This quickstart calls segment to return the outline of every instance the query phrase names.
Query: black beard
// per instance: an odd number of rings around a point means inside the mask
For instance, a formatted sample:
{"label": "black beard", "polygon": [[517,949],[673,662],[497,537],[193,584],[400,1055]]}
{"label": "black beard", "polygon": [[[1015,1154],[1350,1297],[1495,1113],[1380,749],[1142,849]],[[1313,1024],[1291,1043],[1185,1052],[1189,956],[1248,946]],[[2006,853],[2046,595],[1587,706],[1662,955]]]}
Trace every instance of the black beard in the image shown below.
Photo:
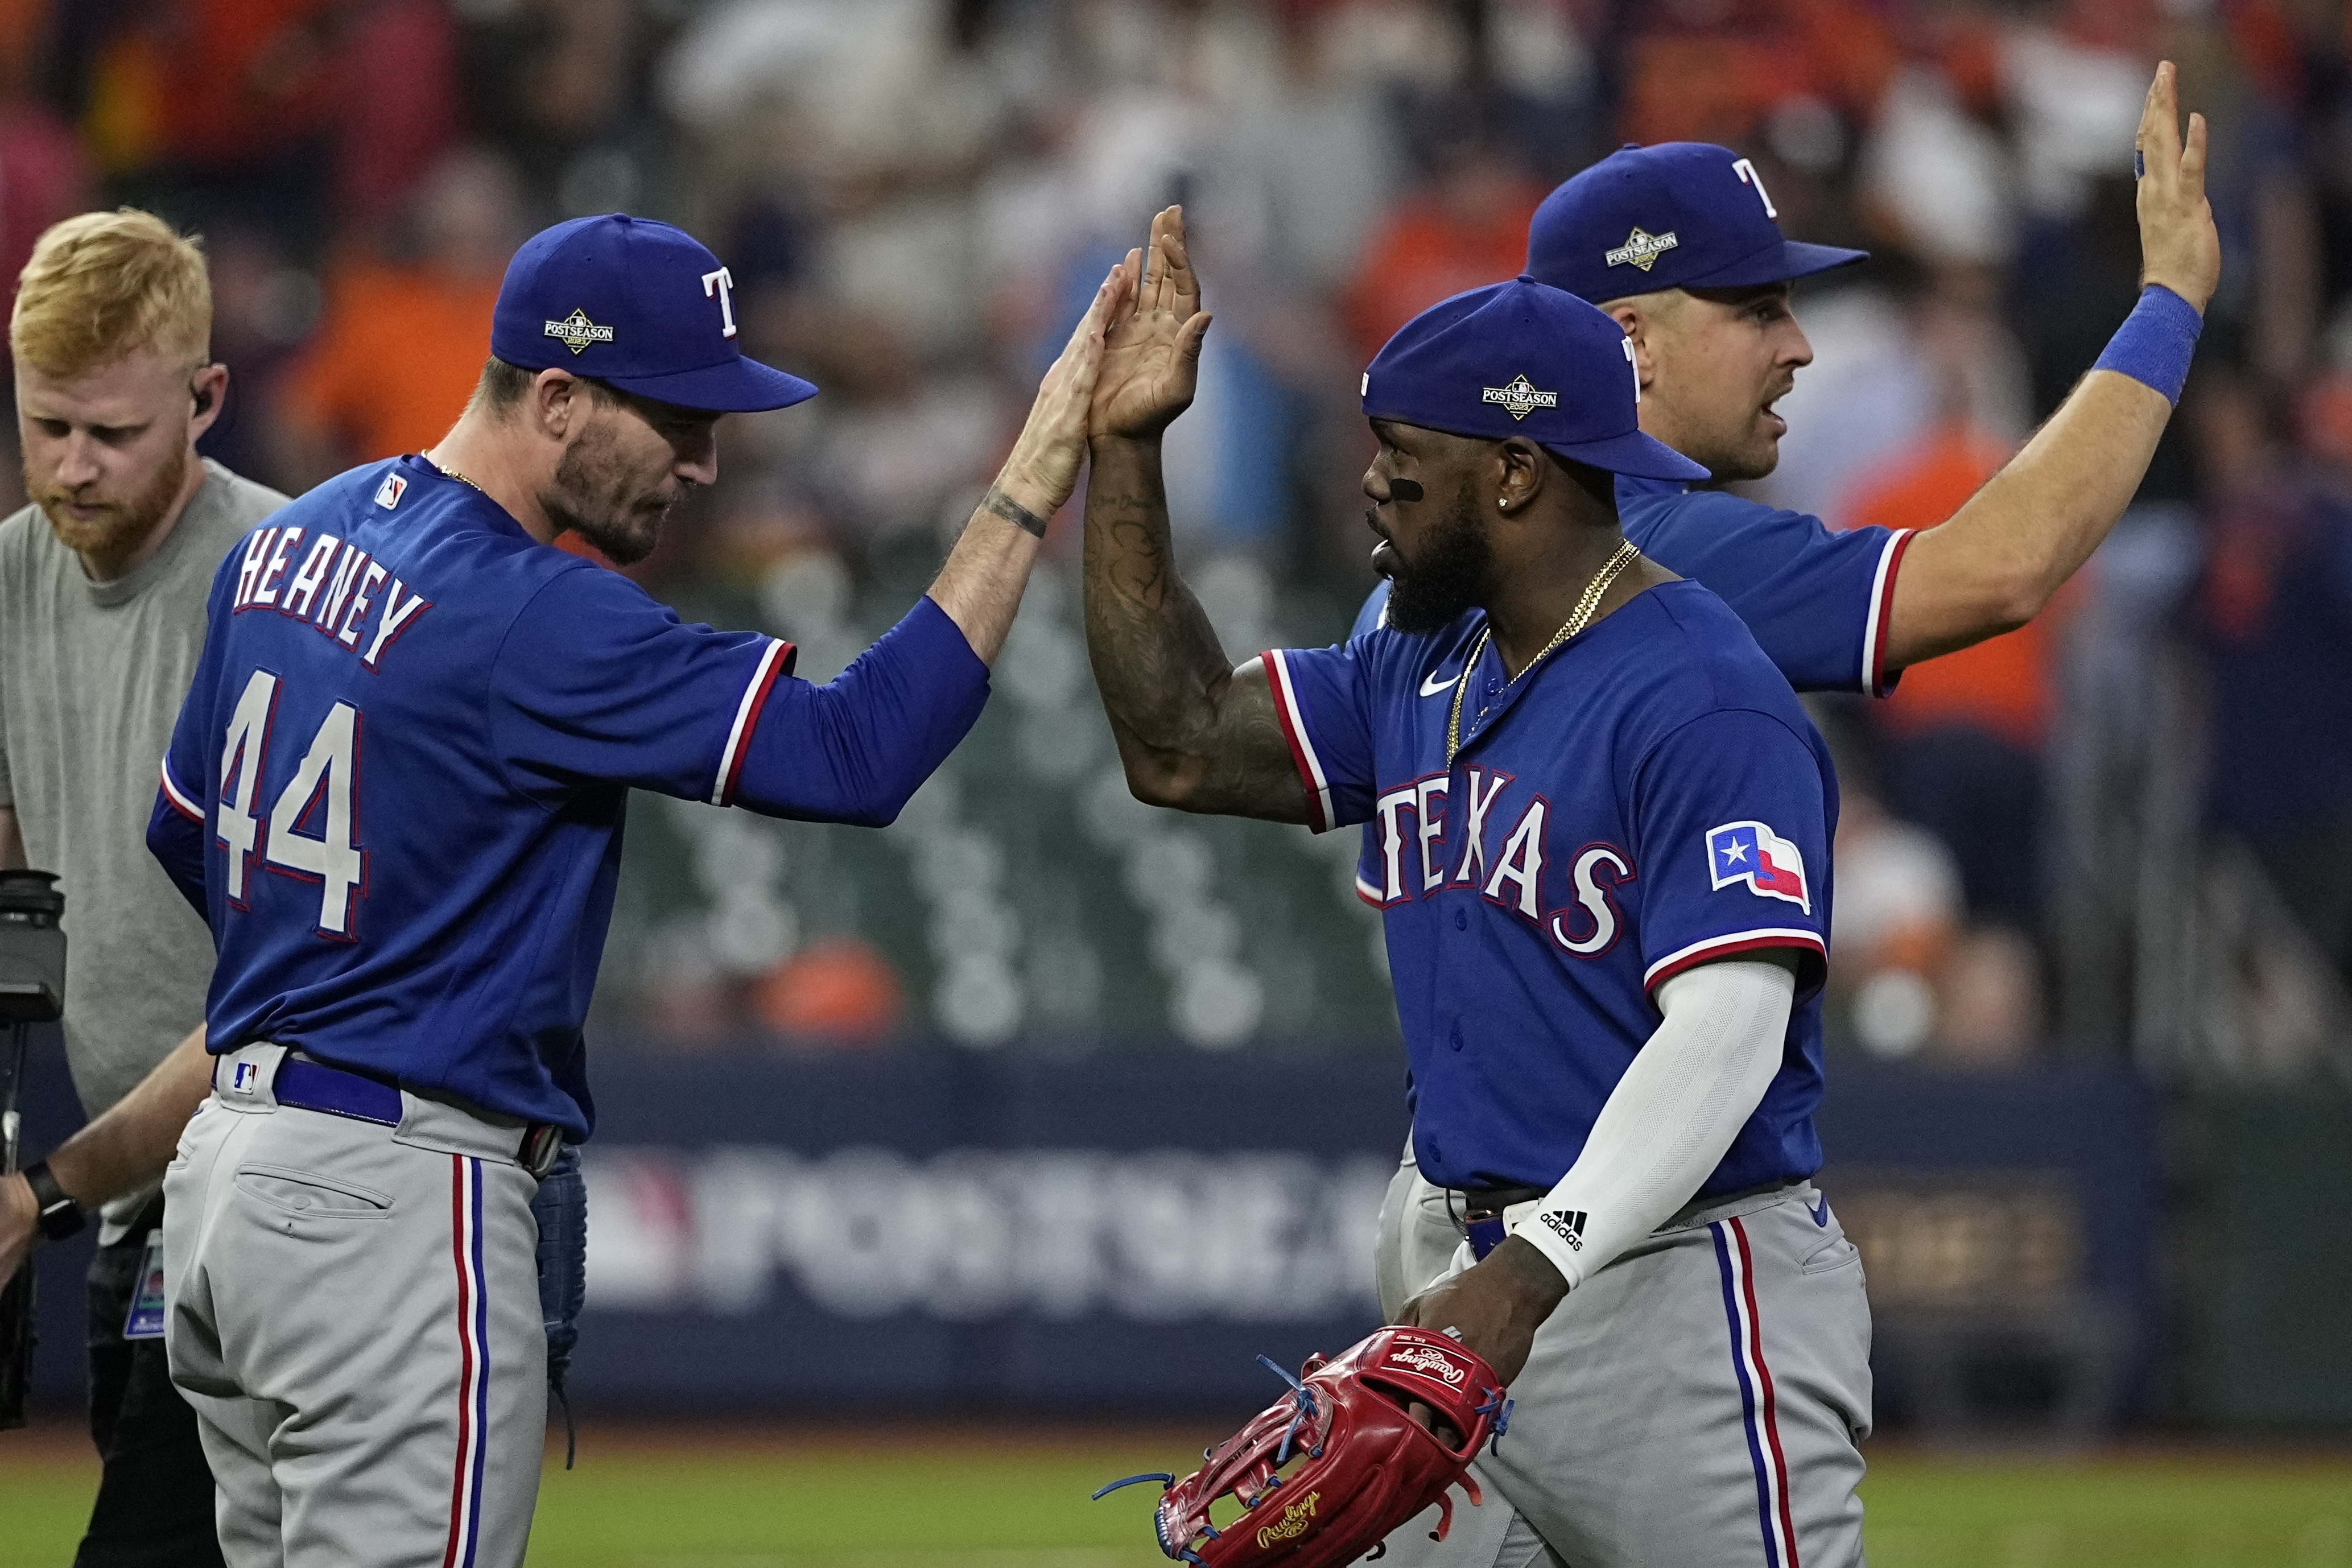
{"label": "black beard", "polygon": [[1388,624],[1393,630],[1411,635],[1427,635],[1443,629],[1469,609],[1486,601],[1493,577],[1492,552],[1471,485],[1465,482],[1452,511],[1430,532],[1419,558],[1408,565],[1391,542],[1391,553],[1397,559],[1388,606]]}

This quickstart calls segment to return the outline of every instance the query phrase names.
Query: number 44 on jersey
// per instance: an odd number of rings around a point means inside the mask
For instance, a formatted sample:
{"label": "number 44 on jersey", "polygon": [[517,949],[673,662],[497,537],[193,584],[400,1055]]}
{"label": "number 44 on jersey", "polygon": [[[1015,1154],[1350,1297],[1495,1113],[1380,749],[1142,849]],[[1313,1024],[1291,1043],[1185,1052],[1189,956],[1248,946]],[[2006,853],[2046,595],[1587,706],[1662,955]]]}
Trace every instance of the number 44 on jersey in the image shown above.
{"label": "number 44 on jersey", "polygon": [[248,679],[228,721],[222,753],[215,830],[226,852],[226,895],[233,909],[247,909],[247,886],[257,854],[268,868],[321,885],[319,931],[331,937],[352,940],[352,893],[365,879],[366,854],[355,843],[352,797],[361,736],[361,715],[350,702],[336,700],[313,735],[294,774],[270,806],[266,827],[257,814],[259,790],[279,691],[279,677],[257,668]]}

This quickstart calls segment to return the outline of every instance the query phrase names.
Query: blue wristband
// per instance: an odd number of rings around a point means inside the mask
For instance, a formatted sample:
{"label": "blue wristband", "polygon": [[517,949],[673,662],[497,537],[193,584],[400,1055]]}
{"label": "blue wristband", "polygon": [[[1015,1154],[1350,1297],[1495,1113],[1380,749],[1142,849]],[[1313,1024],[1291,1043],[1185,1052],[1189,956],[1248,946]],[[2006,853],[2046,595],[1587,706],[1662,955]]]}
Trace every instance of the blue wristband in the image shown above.
{"label": "blue wristband", "polygon": [[2149,284],[2144,289],[2137,305],[2109,342],[2093,368],[2116,372],[2143,383],[2177,405],[2202,326],[2202,316],[2178,294],[2159,284]]}

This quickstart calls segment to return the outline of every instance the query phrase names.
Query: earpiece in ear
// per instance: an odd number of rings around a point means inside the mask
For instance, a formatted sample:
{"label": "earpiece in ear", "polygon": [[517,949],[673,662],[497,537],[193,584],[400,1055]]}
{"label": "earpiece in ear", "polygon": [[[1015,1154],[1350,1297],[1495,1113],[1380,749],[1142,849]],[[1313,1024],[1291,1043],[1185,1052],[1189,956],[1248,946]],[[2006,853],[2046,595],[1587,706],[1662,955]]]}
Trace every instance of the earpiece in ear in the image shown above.
{"label": "earpiece in ear", "polygon": [[200,416],[209,412],[213,408],[214,395],[209,387],[191,386],[194,415]]}

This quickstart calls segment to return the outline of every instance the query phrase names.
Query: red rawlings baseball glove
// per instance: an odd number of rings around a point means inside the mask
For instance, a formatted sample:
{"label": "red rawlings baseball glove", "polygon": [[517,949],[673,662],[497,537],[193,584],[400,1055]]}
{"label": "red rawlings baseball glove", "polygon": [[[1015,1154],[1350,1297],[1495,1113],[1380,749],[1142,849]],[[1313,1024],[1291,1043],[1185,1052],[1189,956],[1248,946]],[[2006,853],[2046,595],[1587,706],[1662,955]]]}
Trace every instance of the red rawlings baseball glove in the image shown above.
{"label": "red rawlings baseball glove", "polygon": [[[1443,1539],[1451,1524],[1451,1485],[1462,1482],[1474,1507],[1483,1500],[1467,1467],[1491,1435],[1499,1438],[1507,1425],[1509,1403],[1487,1363],[1449,1337],[1412,1328],[1389,1327],[1375,1332],[1335,1360],[1311,1357],[1297,1380],[1267,1358],[1259,1359],[1291,1384],[1292,1393],[1255,1416],[1233,1437],[1206,1452],[1204,1467],[1180,1482],[1165,1473],[1132,1477],[1103,1488],[1095,1496],[1145,1479],[1166,1483],[1154,1522],[1163,1553],[1203,1568],[1336,1568],[1365,1555],[1397,1527],[1435,1503],[1442,1512],[1433,1539]],[[1223,1525],[1213,1522],[1210,1511],[1230,1495],[1239,1505]],[[1434,1432],[1409,1413],[1414,1403],[1427,1407],[1436,1420]]]}

